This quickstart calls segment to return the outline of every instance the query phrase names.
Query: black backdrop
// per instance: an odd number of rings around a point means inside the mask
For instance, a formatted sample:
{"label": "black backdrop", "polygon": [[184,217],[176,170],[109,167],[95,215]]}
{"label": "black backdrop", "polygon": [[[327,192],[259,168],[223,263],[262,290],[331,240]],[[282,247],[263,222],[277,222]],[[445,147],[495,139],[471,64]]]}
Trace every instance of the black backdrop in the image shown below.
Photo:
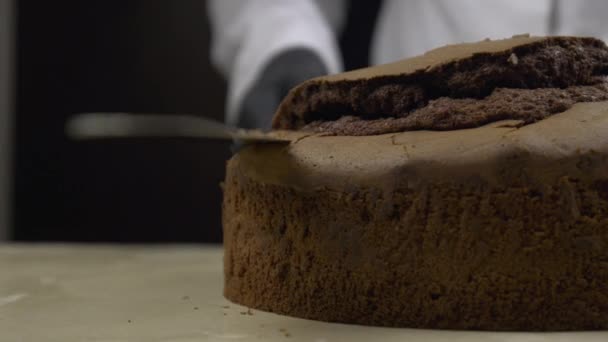
{"label": "black backdrop", "polygon": [[[91,111],[113,111],[189,113],[222,119],[225,85],[208,63],[209,30],[203,0],[53,1],[18,0],[17,5],[17,101],[13,233],[15,239],[28,241],[213,242],[221,242],[221,193],[219,185],[224,175],[225,162],[230,156],[227,143],[189,140],[126,140],[87,142],[72,142],[65,137],[63,129],[66,119],[75,113]],[[367,64],[367,48],[379,1],[353,1],[348,16],[351,20],[341,41],[348,69]]]}

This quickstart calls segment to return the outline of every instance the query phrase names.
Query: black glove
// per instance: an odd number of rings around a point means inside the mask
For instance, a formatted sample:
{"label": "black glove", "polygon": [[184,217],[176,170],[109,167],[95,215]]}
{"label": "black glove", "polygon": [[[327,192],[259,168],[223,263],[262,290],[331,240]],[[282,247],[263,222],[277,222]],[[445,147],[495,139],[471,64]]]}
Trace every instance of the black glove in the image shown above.
{"label": "black glove", "polygon": [[327,70],[319,57],[312,51],[303,48],[299,48],[286,51],[278,55],[269,62],[260,75],[257,81],[245,96],[242,105],[240,114],[237,122],[237,126],[243,128],[266,129],[270,129],[272,118],[280,102],[290,89],[302,82],[314,77],[326,74]]}

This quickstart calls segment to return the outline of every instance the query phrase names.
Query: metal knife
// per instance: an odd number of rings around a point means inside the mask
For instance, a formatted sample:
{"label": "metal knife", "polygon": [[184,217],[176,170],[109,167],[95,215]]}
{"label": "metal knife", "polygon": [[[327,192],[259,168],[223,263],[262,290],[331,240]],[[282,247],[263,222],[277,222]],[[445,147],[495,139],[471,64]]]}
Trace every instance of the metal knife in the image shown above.
{"label": "metal knife", "polygon": [[93,139],[141,137],[179,137],[234,141],[238,144],[259,143],[288,143],[292,140],[287,137],[261,131],[240,129],[224,124],[214,120],[197,116],[170,114],[144,114],[122,113],[108,113],[99,112],[95,113],[85,113],[79,114],[69,119],[66,125],[66,132],[70,138],[80,140]]}

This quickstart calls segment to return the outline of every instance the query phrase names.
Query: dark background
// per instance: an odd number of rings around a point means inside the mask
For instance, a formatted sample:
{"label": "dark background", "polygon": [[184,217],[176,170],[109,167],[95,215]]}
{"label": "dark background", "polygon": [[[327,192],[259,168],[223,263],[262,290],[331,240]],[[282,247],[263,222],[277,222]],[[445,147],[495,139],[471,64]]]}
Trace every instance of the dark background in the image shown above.
{"label": "dark background", "polygon": [[[209,30],[204,0],[55,1],[18,0],[17,5],[17,81],[14,188],[13,239],[29,241],[197,242],[221,242],[221,191],[219,185],[224,175],[225,162],[230,156],[228,143],[179,139],[142,139],[78,142],[68,140],[64,134],[64,121],[75,113],[93,111],[115,111],[195,114],[222,120],[224,111],[225,83],[209,63]],[[366,65],[369,42],[379,1],[351,1],[347,16],[349,20],[341,44],[347,69]]]}

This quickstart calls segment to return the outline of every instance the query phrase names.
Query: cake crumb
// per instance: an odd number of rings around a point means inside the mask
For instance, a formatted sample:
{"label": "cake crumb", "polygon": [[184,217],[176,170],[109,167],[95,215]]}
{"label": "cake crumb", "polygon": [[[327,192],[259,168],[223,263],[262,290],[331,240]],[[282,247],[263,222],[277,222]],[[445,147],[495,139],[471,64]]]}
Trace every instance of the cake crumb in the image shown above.
{"label": "cake crumb", "polygon": [[222,314],[225,316],[227,316],[227,313],[225,312]]}
{"label": "cake crumb", "polygon": [[199,308],[195,306],[193,309],[196,310],[200,309]]}
{"label": "cake crumb", "polygon": [[128,322],[129,323],[131,323],[133,321],[129,319]]}
{"label": "cake crumb", "polygon": [[182,300],[189,300],[190,298],[190,297],[186,295],[182,297]]}
{"label": "cake crumb", "polygon": [[513,122],[511,122],[503,124],[496,126],[496,128],[511,128],[518,129],[524,126],[525,126],[525,122],[522,120],[513,120]]}

